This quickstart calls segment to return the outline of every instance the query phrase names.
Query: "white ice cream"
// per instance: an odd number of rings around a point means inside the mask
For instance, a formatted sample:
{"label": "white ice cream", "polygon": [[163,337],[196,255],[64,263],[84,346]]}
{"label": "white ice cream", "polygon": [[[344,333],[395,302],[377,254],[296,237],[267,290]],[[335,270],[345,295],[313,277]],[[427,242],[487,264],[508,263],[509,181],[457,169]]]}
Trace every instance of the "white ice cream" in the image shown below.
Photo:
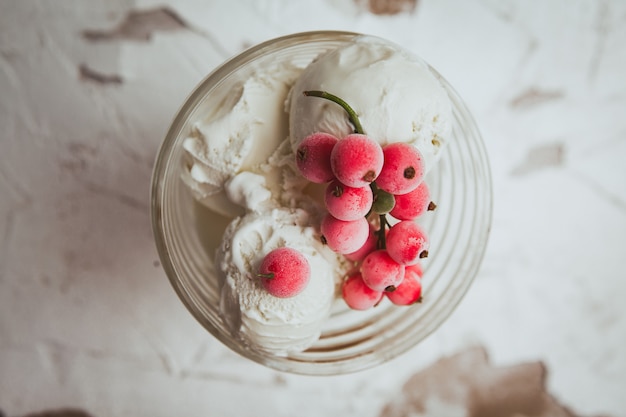
{"label": "white ice cream", "polygon": [[336,95],[345,101],[355,110],[366,134],[383,145],[393,142],[405,142],[415,145],[423,154],[426,171],[430,170],[435,164],[451,130],[452,112],[449,98],[439,81],[424,62],[389,42],[375,37],[361,36],[351,43],[322,55],[306,68],[295,84],[290,96],[290,132],[293,151],[307,135],[319,131],[330,133],[340,138],[354,131],[345,110],[337,104],[321,98],[302,96],[305,90],[321,90]]}
{"label": "white ice cream", "polygon": [[[319,338],[322,326],[328,317],[335,294],[336,282],[342,274],[338,256],[320,241],[313,228],[308,214],[303,210],[275,209],[261,213],[250,213],[233,221],[226,230],[221,248],[217,254],[216,264],[222,272],[223,283],[220,310],[225,321],[236,335],[254,348],[280,355],[305,350]],[[268,293],[255,275],[264,256],[272,250],[286,245],[302,252],[310,264],[311,272],[310,281],[302,293],[290,298],[277,298]]]}
{"label": "white ice cream", "polygon": [[183,174],[182,178],[199,202],[228,217],[244,214],[244,208],[226,196],[224,186],[227,181],[243,171],[260,173],[269,179],[265,185],[276,195],[280,194],[281,172],[275,165],[269,165],[268,161],[288,136],[287,115],[284,104],[290,88],[302,69],[287,63],[268,70],[258,69],[255,73],[241,84],[229,89],[217,112],[194,124],[191,135],[182,143],[188,157],[184,164]]}

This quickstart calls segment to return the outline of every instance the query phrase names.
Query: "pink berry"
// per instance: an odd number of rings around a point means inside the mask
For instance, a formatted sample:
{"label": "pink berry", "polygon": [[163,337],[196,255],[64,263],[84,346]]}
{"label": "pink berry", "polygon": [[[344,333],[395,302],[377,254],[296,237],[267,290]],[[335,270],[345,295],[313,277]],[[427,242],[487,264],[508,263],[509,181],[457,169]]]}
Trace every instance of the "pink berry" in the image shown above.
{"label": "pink berry", "polygon": [[353,274],[345,280],[342,286],[342,294],[343,298],[349,307],[356,310],[366,310],[378,304],[382,298],[384,292],[372,290],[365,284],[360,273]]}
{"label": "pink berry", "polygon": [[330,134],[321,132],[317,132],[305,137],[300,144],[296,152],[296,164],[299,170],[305,178],[314,183],[325,183],[335,178],[330,164],[330,157],[332,150],[338,141],[338,138]]}
{"label": "pink berry", "polygon": [[395,287],[401,283],[404,277],[405,269],[403,265],[401,265],[391,258],[386,250],[381,249],[370,253],[365,258],[361,266],[361,272],[363,279],[367,286],[376,291],[392,291]]}
{"label": "pink berry", "polygon": [[310,276],[310,266],[305,256],[300,252],[294,249],[287,247],[280,247],[269,252],[265,257],[261,263],[258,274],[262,284],[271,295],[281,298],[292,297],[302,292],[308,283]]}
{"label": "pink berry", "polygon": [[362,134],[351,134],[337,142],[331,153],[331,167],[336,177],[341,183],[355,188],[367,186],[377,178],[383,166],[384,158],[382,148],[377,142]]}
{"label": "pink berry", "polygon": [[407,270],[403,280],[394,291],[385,293],[391,302],[397,305],[410,305],[421,301],[422,286],[420,277],[413,271]]}
{"label": "pink berry", "polygon": [[428,210],[434,210],[435,206],[431,201],[429,189],[426,182],[422,181],[415,189],[405,194],[395,195],[395,205],[389,214],[399,220],[412,220],[420,216]]}
{"label": "pink berry", "polygon": [[414,146],[401,142],[396,142],[385,146],[383,149],[384,159],[384,165],[376,181],[378,187],[392,194],[405,194],[415,189],[422,180],[424,175],[424,162],[421,153]]}
{"label": "pink berry", "polygon": [[369,186],[357,188],[347,186],[334,179],[328,186],[325,195],[325,204],[328,212],[338,219],[346,221],[355,220],[366,215],[370,211],[373,201],[373,192]]}
{"label": "pink berry", "polygon": [[368,238],[369,230],[369,223],[364,217],[351,221],[345,221],[337,219],[328,213],[322,220],[321,225],[322,241],[328,245],[335,252],[341,254],[345,254],[354,252],[363,246]]}
{"label": "pink berry", "polygon": [[415,263],[417,264],[410,265],[406,265],[405,268],[405,275],[410,271],[411,271],[417,274],[418,277],[423,277],[423,269],[421,264],[419,263]]}
{"label": "pink berry", "polygon": [[374,226],[370,224],[370,231],[367,239],[363,246],[354,252],[343,255],[350,261],[358,262],[362,261],[368,254],[376,250],[378,238],[376,234]]}
{"label": "pink berry", "polygon": [[400,264],[405,265],[410,265],[418,262],[420,258],[425,258],[428,254],[427,250],[429,246],[429,242],[426,234],[421,227],[412,221],[405,220],[398,223],[391,227],[386,238],[386,248],[391,258]]}

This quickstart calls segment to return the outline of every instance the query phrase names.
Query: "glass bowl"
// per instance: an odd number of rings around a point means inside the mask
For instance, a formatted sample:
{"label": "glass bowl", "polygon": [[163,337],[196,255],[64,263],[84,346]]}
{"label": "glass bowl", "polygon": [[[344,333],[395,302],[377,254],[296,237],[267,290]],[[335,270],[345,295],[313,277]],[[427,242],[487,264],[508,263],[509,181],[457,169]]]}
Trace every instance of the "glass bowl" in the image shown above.
{"label": "glass bowl", "polygon": [[451,313],[467,291],[477,272],[486,247],[492,216],[492,187],[487,155],[478,129],[465,104],[444,78],[431,68],[449,95],[453,108],[452,134],[439,163],[427,176],[433,200],[439,204],[437,210],[420,221],[429,233],[432,253],[424,264],[424,303],[401,308],[386,302],[366,312],[349,310],[341,300],[337,301],[318,341],[306,351],[288,356],[276,356],[246,345],[233,335],[220,316],[220,290],[214,263],[214,251],[219,245],[228,220],[197,203],[181,179],[185,155],[182,144],[194,123],[216,109],[225,94],[235,82],[249,76],[255,68],[287,60],[304,66],[321,53],[349,42],[360,34],[331,31],[293,34],[257,45],[224,63],[205,78],[188,97],[175,117],[159,151],[153,173],[151,195],[151,215],[156,244],[163,267],[175,291],[193,316],[215,337],[235,352],[266,366],[286,372],[314,375],[331,375],[352,372],[375,366],[398,356],[417,344],[437,328]]}

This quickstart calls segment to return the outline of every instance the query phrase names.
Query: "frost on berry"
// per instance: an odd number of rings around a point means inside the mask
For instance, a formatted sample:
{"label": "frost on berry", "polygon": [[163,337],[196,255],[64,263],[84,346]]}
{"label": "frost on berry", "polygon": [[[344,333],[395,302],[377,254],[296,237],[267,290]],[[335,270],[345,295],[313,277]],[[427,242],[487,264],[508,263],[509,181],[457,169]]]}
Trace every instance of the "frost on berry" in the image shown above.
{"label": "frost on berry", "polygon": [[397,305],[408,305],[421,302],[422,290],[421,280],[416,272],[407,269],[403,281],[397,287],[395,291],[391,292],[386,292],[385,294],[391,302]]}
{"label": "frost on berry", "polygon": [[355,252],[365,244],[369,234],[369,224],[364,217],[351,221],[346,221],[340,220],[328,213],[322,220],[321,225],[322,241],[330,247],[335,253],[344,254]]}
{"label": "frost on berry", "polygon": [[367,186],[377,178],[383,166],[384,158],[382,148],[377,142],[362,134],[350,134],[337,142],[331,153],[331,165],[333,172],[338,180],[344,184],[355,188]]}
{"label": "frost on berry", "polygon": [[373,194],[371,188],[367,186],[356,188],[347,186],[334,179],[327,187],[324,200],[327,209],[330,214],[339,219],[346,221],[355,220],[366,215],[369,211],[372,205],[373,199]]}
{"label": "frost on berry", "polygon": [[401,265],[390,257],[386,250],[379,249],[366,256],[361,266],[361,272],[363,279],[367,286],[377,291],[393,291],[400,283],[404,277],[405,269],[403,265]]}
{"label": "frost on berry", "polygon": [[277,297],[282,298],[292,297],[302,292],[308,283],[310,278],[310,266],[308,261],[302,253],[292,248],[286,247],[280,247],[269,252],[262,261],[257,274],[262,284],[269,293]]}
{"label": "frost on berry", "polygon": [[383,149],[384,159],[384,164],[380,173],[376,181],[378,187],[392,194],[405,194],[415,189],[422,180],[424,175],[424,162],[421,154],[418,149],[411,145],[401,142],[396,142],[385,146]]}
{"label": "frost on berry", "polygon": [[421,264],[419,263],[415,263],[417,264],[410,265],[406,265],[405,268],[405,274],[411,271],[417,274],[417,276],[421,278],[423,275],[423,269]]}
{"label": "frost on berry", "polygon": [[405,265],[409,265],[417,263],[419,259],[428,256],[427,250],[429,246],[428,238],[424,230],[413,221],[404,220],[391,227],[386,237],[386,247],[390,257],[400,264]]}
{"label": "frost on berry", "polygon": [[430,199],[430,193],[427,184],[423,181],[413,190],[405,194],[395,195],[395,205],[389,214],[399,220],[412,220],[420,216],[429,210],[434,210],[434,204]]}
{"label": "frost on berry", "polygon": [[383,292],[373,290],[365,284],[360,273],[349,276],[342,284],[342,296],[347,305],[351,308],[357,310],[366,310],[378,304],[383,296]]}
{"label": "frost on berry", "polygon": [[303,139],[296,152],[296,165],[303,176],[310,181],[316,183],[326,183],[334,178],[330,163],[330,157],[332,150],[338,141],[336,137],[330,134],[321,132],[317,132],[310,135]]}
{"label": "frost on berry", "polygon": [[374,226],[370,224],[369,226],[370,230],[368,237],[366,241],[363,246],[355,251],[344,255],[348,260],[356,262],[362,261],[368,254],[374,251],[377,247],[378,237],[375,230]]}

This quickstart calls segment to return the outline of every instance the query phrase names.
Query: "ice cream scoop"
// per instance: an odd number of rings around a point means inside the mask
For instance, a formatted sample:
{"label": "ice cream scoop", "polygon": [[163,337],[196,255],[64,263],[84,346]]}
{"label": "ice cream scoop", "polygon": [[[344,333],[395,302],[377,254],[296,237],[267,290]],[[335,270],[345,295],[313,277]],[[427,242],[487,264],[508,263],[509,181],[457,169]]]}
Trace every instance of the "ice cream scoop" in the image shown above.
{"label": "ice cream scoop", "polygon": [[[236,219],[227,227],[221,246],[217,252],[216,261],[223,281],[221,293],[220,311],[225,322],[236,336],[253,348],[281,355],[305,350],[319,338],[323,324],[328,317],[335,295],[337,282],[342,275],[340,258],[321,242],[310,222],[308,213],[299,209],[275,209],[259,213],[252,212]],[[310,265],[311,275],[308,283],[302,292],[290,298],[279,298],[272,295],[265,289],[257,275],[263,258],[273,250],[285,246],[301,251]]]}
{"label": "ice cream scoop", "polygon": [[382,145],[394,142],[405,142],[416,146],[424,156],[426,172],[434,166],[451,130],[452,116],[450,99],[434,73],[423,61],[391,42],[370,36],[360,36],[350,43],[321,55],[304,70],[291,90],[290,99],[289,131],[292,148],[295,152],[301,142],[306,136],[319,131],[326,132],[341,138],[355,131],[343,108],[335,103],[316,97],[303,96],[303,91],[316,90],[325,91],[341,98],[355,110],[366,134]]}
{"label": "ice cream scoop", "polygon": [[198,202],[228,217],[244,214],[245,208],[230,200],[224,191],[224,185],[233,177],[243,171],[262,174],[267,178],[266,185],[275,195],[281,192],[279,184],[281,180],[280,169],[272,165],[268,161],[288,135],[287,116],[284,104],[290,88],[302,69],[288,63],[284,63],[271,68],[258,68],[249,78],[227,90],[220,105],[203,119],[195,123],[190,134],[183,143],[187,158],[184,162],[182,178]]}

